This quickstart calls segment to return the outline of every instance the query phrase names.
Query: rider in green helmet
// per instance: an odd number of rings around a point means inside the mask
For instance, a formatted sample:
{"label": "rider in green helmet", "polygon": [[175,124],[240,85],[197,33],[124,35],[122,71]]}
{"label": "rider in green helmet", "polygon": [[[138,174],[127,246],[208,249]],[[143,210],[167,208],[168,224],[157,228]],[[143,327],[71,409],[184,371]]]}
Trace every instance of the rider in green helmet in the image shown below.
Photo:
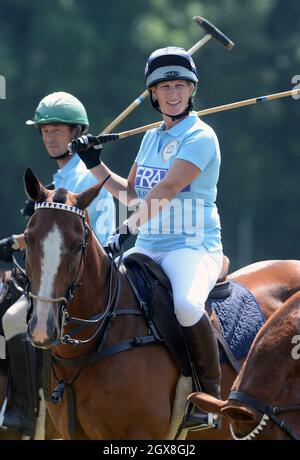
{"label": "rider in green helmet", "polygon": [[[32,119],[27,121],[26,125],[38,127],[44,144],[50,158],[57,161],[59,168],[53,176],[53,182],[48,188],[58,188],[62,187],[78,194],[98,182],[90,172],[77,154],[69,154],[67,147],[69,142],[74,138],[82,135],[87,132],[89,125],[87,113],[82,103],[74,96],[65,92],[55,92],[43,98],[39,103]],[[36,351],[26,338],[26,315],[28,307],[27,299],[23,295],[6,311],[2,318],[2,324],[5,340],[0,343],[6,343],[2,355],[7,351],[9,358],[10,372],[12,379],[12,393],[7,397],[8,405],[0,426],[32,437],[35,431],[38,395],[36,356]],[[88,209],[92,228],[99,241],[104,244],[115,227],[115,211],[112,195],[103,187]],[[0,261],[11,262],[13,251],[26,248],[24,234],[10,236],[0,241]],[[34,203],[30,201],[23,210],[23,214],[28,217],[34,213]]]}
{"label": "rider in green helmet", "polygon": [[81,134],[84,134],[89,129],[89,122],[85,108],[81,102],[77,98],[70,94],[65,92],[54,92],[42,99],[36,109],[33,119],[26,121],[26,125],[33,125],[37,127],[47,124],[55,124],[79,125],[83,128]]}

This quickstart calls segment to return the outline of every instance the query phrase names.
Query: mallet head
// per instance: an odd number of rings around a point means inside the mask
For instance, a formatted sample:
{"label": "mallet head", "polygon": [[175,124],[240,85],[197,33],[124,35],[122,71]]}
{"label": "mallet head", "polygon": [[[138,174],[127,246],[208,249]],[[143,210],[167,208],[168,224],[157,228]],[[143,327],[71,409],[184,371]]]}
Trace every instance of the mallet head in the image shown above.
{"label": "mallet head", "polygon": [[231,50],[235,45],[230,39],[215,26],[211,23],[202,17],[200,16],[194,16],[193,19],[196,22],[204,29],[207,34],[208,34],[220,44],[222,45],[229,50]]}

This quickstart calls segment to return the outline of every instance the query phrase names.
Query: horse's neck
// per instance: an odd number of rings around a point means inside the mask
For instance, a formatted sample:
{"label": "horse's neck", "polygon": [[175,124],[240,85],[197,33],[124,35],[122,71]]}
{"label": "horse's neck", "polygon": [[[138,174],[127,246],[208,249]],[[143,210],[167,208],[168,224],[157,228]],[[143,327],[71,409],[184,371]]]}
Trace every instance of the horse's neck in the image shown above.
{"label": "horse's neck", "polygon": [[108,286],[108,280],[110,268],[110,263],[106,253],[102,247],[93,235],[92,235],[88,245],[87,246],[87,251],[83,276],[84,289],[82,291],[86,293],[89,297],[91,293],[96,292],[98,298],[104,297],[105,300]]}

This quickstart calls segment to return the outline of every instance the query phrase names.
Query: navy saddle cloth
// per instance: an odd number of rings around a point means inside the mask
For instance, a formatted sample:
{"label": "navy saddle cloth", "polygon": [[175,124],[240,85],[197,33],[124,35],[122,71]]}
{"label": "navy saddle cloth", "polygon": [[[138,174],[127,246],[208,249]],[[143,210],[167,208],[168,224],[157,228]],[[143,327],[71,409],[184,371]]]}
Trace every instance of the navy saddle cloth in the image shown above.
{"label": "navy saddle cloth", "polygon": [[[216,299],[209,297],[206,305],[214,310],[219,320],[222,334],[234,357],[238,360],[246,357],[256,334],[263,325],[265,321],[264,316],[256,300],[248,289],[236,281],[230,280],[229,284],[230,294],[227,298],[221,299]],[[221,363],[227,361],[224,351],[221,354]]]}

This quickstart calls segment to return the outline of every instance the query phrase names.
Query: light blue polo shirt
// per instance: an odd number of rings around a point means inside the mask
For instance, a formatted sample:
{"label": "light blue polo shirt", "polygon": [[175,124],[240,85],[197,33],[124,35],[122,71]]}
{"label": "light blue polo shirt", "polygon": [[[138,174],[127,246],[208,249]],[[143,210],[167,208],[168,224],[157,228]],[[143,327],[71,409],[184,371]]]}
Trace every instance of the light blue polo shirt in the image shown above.
{"label": "light blue polo shirt", "polygon": [[[177,194],[171,202],[162,208],[158,214],[141,227],[136,242],[137,247],[153,250],[167,251],[189,247],[198,250],[202,244],[210,251],[222,250],[220,220],[216,204],[217,190],[217,185],[221,160],[218,139],[213,129],[197,117],[196,113],[192,112],[184,119],[167,131],[163,122],[158,129],[148,131],[143,138],[138,154],[135,160],[137,167],[135,182],[135,189],[140,199],[144,199],[150,189],[163,179],[168,170],[176,159],[186,160],[197,166],[201,171],[198,177],[190,184]],[[159,205],[155,202],[154,207]]]}
{"label": "light blue polo shirt", "polygon": [[[103,187],[98,195],[91,203],[87,209],[90,217],[92,228],[99,241],[104,244],[115,228],[115,205],[111,194]],[[80,193],[92,186],[98,183],[98,181],[86,167],[77,154],[75,154],[66,164],[53,175],[54,183],[56,189],[61,187],[76,193]]]}

